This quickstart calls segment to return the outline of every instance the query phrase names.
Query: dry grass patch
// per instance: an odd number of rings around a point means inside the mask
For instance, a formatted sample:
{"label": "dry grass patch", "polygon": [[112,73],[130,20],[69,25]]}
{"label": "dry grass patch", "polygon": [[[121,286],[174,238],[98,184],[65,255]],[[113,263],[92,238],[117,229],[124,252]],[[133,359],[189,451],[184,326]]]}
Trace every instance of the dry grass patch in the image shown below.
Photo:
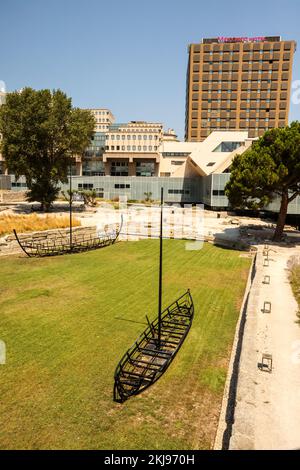
{"label": "dry grass patch", "polygon": [[[0,215],[0,236],[11,233],[15,228],[17,232],[23,232],[34,231],[47,230],[59,228],[64,228],[69,227],[69,216],[65,215],[54,215],[50,214],[40,215],[35,214],[19,215]],[[80,226],[81,224],[80,220],[76,218],[72,219],[73,226]]]}
{"label": "dry grass patch", "polygon": [[296,300],[298,304],[298,310],[297,314],[299,324],[300,322],[300,257],[298,256],[294,256],[289,259],[288,263],[288,267],[290,271],[289,276],[290,283]]}

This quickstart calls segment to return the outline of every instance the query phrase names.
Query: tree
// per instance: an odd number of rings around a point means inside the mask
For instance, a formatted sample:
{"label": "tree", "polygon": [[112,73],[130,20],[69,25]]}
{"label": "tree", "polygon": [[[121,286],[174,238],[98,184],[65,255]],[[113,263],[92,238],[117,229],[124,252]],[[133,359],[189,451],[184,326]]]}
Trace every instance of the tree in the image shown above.
{"label": "tree", "polygon": [[237,155],[234,159],[231,166],[231,176],[229,181],[226,186],[225,191],[231,205],[236,208],[261,209],[276,198],[280,197],[280,208],[274,238],[275,241],[281,241],[289,203],[295,199],[300,193],[300,122],[293,122],[291,125],[284,128],[278,128],[267,131],[260,139],[252,144],[252,147],[241,155]]}
{"label": "tree", "polygon": [[76,108],[72,108],[71,100],[60,90],[41,90],[37,91],[30,88],[26,88],[19,92],[9,93],[6,98],[6,103],[0,107],[0,131],[3,137],[1,148],[2,154],[9,172],[15,174],[17,179],[24,174],[29,189],[27,196],[29,201],[39,201],[43,209],[48,210],[58,194],[60,183],[66,183],[70,165],[76,154],[81,154],[88,145],[93,134],[95,120],[90,112]]}
{"label": "tree", "polygon": [[79,193],[82,197],[85,205],[94,206],[98,205],[97,204],[96,197],[97,199],[97,194],[95,189],[92,190],[78,191],[78,195]]}
{"label": "tree", "polygon": [[61,194],[63,197],[69,204],[74,202],[75,199],[77,194],[78,194],[78,191],[74,190],[68,190],[66,191],[61,191]]}
{"label": "tree", "polygon": [[151,196],[152,198],[152,192],[144,192],[145,197],[145,201],[148,202],[152,202]]}

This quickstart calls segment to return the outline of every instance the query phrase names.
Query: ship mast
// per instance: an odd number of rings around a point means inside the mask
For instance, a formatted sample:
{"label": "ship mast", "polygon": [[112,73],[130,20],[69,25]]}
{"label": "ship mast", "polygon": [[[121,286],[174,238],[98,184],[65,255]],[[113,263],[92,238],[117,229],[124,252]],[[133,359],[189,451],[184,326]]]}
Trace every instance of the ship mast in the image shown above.
{"label": "ship mast", "polygon": [[161,189],[161,200],[160,207],[161,205],[160,216],[160,242],[159,263],[159,284],[158,305],[158,335],[157,348],[160,349],[161,345],[161,326],[162,294],[162,259],[163,237],[163,186]]}
{"label": "ship mast", "polygon": [[70,227],[70,251],[72,251],[72,164],[70,161],[69,174],[69,209],[70,223],[69,221]]}

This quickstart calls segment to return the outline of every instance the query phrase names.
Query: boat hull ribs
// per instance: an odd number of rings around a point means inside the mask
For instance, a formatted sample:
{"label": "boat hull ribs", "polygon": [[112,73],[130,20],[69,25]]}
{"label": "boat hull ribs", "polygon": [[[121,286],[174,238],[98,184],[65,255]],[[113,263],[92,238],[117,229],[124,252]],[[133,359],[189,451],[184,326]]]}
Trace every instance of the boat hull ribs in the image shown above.
{"label": "boat hull ribs", "polygon": [[122,403],[132,396],[137,395],[143,391],[159,379],[168,367],[179,350],[191,327],[194,314],[194,306],[191,294],[189,290],[161,313],[161,337],[159,347],[158,346],[158,317],[150,324],[129,350],[123,356],[116,369],[114,377],[114,388],[113,397],[116,402]]}

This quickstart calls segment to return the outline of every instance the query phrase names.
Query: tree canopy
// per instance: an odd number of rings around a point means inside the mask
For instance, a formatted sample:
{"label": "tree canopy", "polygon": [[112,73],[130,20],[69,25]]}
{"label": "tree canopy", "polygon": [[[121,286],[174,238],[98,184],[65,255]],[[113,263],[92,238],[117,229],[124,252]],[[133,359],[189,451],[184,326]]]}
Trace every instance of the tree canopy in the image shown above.
{"label": "tree canopy", "polygon": [[231,205],[235,208],[242,208],[255,209],[262,208],[272,201],[276,198],[280,198],[280,207],[274,239],[281,240],[287,214],[288,204],[296,198],[300,193],[300,122],[293,122],[291,125],[284,128],[278,128],[267,131],[258,141],[253,142],[252,146],[242,154],[235,157],[231,166],[231,176],[229,181],[226,186],[225,191]]}
{"label": "tree canopy", "polygon": [[25,176],[29,190],[27,194],[28,200],[41,202],[42,208],[47,210],[55,199],[59,191],[60,182],[67,182],[68,170],[73,158],[76,154],[81,154],[88,145],[93,134],[94,124],[94,117],[89,111],[76,108],[72,108],[71,98],[60,90],[34,90],[30,88],[25,88],[20,92],[12,92],[7,95],[5,104],[0,107],[0,131],[3,137],[1,144],[1,151],[9,172],[15,174],[17,180],[21,175]]}

